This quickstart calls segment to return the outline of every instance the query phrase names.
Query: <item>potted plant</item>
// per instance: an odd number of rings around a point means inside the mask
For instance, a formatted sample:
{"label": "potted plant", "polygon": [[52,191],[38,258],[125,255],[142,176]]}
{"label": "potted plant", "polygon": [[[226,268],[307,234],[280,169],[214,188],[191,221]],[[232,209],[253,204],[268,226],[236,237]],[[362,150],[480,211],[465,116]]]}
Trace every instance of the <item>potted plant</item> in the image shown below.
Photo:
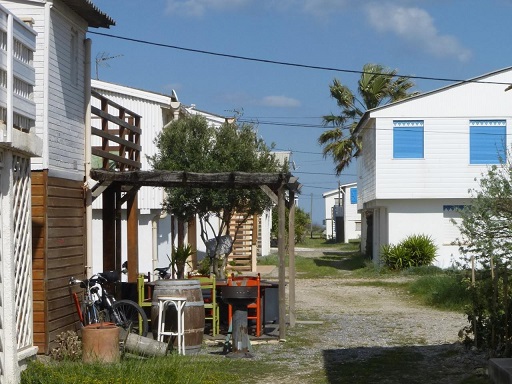
{"label": "potted plant", "polygon": [[181,245],[173,249],[172,256],[171,260],[172,270],[176,271],[176,275],[177,279],[183,279],[184,275],[185,265],[188,264],[187,260],[194,252],[192,249],[191,245],[187,244],[188,245]]}

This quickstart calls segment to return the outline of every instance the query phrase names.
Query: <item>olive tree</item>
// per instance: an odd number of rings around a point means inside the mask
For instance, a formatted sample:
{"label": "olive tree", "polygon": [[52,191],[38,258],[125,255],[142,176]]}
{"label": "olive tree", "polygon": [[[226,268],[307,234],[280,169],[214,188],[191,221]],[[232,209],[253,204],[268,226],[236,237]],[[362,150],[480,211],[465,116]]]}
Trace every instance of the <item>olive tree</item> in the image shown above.
{"label": "olive tree", "polygon": [[460,210],[461,220],[458,225],[461,236],[456,240],[463,255],[462,266],[467,270],[471,270],[471,275],[467,279],[469,292],[471,296],[471,304],[467,314],[471,325],[467,329],[466,338],[481,347],[487,348],[495,355],[511,355],[512,316],[510,316],[511,291],[508,286],[512,256],[512,166],[509,152],[507,160],[502,160],[500,165],[491,166],[479,181],[479,187],[471,190],[471,204]]}
{"label": "olive tree", "polygon": [[[262,139],[258,138],[252,125],[248,124],[226,123],[217,128],[209,125],[205,118],[197,115],[176,120],[163,129],[155,140],[157,154],[149,159],[154,169],[159,170],[182,171],[205,173],[229,172],[268,173],[285,171],[269,148]],[[199,216],[201,229],[201,238],[206,245],[208,233],[213,233],[216,240],[216,244],[220,244],[222,235],[231,236],[229,224],[234,213],[242,215],[242,219],[236,222],[240,227],[251,215],[261,213],[272,206],[271,200],[261,189],[201,188],[186,188],[167,188],[165,200],[163,204],[164,208],[175,215],[183,222]],[[214,259],[213,268],[216,275],[223,278],[228,256],[222,257],[214,251],[209,256]],[[217,220],[221,225],[216,225]]]}

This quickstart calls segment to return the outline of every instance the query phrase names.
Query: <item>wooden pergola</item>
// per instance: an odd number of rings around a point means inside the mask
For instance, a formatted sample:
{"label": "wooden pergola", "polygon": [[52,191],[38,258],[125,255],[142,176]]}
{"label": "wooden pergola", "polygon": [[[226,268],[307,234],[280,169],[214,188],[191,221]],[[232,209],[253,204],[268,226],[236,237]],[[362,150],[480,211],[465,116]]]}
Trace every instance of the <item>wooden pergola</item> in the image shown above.
{"label": "wooden pergola", "polygon": [[[239,172],[217,173],[197,173],[177,171],[144,171],[138,170],[126,171],[99,169],[92,169],[89,176],[98,182],[98,186],[103,192],[104,201],[103,210],[108,209],[109,203],[105,204],[105,197],[111,202],[113,207],[120,207],[124,202],[128,202],[127,226],[128,252],[128,280],[134,282],[138,273],[138,219],[136,201],[137,190],[141,187],[146,186],[171,188],[184,187],[207,188],[238,188],[249,189],[260,188],[277,204],[278,210],[279,302],[279,339],[285,339],[286,313],[285,268],[286,242],[288,242],[289,262],[289,316],[290,326],[295,326],[295,254],[294,250],[295,238],[294,218],[295,212],[295,197],[301,187],[297,178],[288,173],[249,173]],[[108,245],[109,234],[115,234],[116,242],[120,242],[120,224],[114,218],[116,214],[104,214],[104,265],[116,265],[111,255],[117,253],[115,244]],[[287,205],[289,209],[289,228],[288,239],[285,239],[286,209]]]}

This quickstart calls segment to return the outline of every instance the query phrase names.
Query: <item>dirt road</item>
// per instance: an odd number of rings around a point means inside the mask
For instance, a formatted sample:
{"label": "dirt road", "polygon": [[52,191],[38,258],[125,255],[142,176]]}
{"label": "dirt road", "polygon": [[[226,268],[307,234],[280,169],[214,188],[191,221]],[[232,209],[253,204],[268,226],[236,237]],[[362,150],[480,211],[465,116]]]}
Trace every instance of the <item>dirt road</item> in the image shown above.
{"label": "dirt road", "polygon": [[[367,281],[345,277],[333,279],[296,279],[296,302],[298,325],[287,330],[291,342],[255,346],[256,359],[278,361],[283,370],[266,375],[264,382],[271,383],[360,383],[462,383],[468,377],[477,378],[473,383],[488,383],[485,373],[487,362],[481,354],[464,348],[458,341],[458,331],[468,323],[463,314],[436,310],[418,304],[409,299],[404,291],[383,286],[368,285]],[[298,250],[297,254],[316,258],[322,251]]]}

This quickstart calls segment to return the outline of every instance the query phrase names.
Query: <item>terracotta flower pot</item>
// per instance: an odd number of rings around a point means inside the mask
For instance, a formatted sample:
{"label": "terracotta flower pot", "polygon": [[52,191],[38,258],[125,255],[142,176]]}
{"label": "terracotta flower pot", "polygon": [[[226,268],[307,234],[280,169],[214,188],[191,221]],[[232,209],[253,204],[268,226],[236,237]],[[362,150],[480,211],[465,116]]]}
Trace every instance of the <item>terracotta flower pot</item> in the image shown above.
{"label": "terracotta flower pot", "polygon": [[120,358],[119,343],[119,328],[112,323],[101,323],[99,324],[93,324],[85,326],[82,330],[82,358],[83,362],[88,363],[98,362],[105,363],[110,363],[119,362]]}

